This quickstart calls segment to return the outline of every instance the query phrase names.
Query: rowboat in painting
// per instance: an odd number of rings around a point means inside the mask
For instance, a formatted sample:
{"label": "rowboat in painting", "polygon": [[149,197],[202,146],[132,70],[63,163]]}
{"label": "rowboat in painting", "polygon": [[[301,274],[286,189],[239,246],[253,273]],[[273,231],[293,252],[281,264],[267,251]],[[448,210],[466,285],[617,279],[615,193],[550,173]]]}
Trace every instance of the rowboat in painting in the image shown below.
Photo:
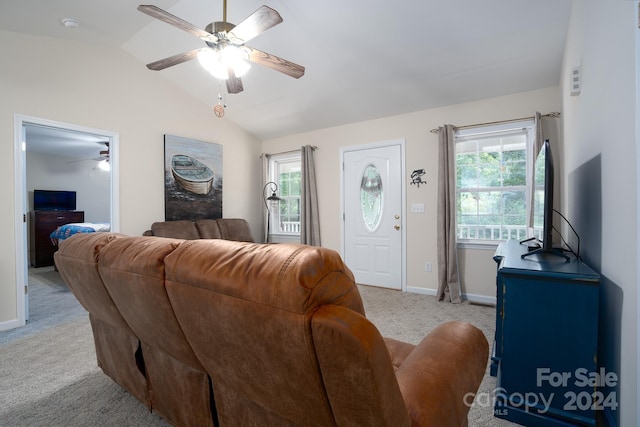
{"label": "rowboat in painting", "polygon": [[212,187],[214,176],[214,172],[207,166],[201,162],[187,155],[180,154],[172,156],[171,167],[171,172],[177,184],[182,188],[187,191],[197,194],[205,195],[209,193]]}

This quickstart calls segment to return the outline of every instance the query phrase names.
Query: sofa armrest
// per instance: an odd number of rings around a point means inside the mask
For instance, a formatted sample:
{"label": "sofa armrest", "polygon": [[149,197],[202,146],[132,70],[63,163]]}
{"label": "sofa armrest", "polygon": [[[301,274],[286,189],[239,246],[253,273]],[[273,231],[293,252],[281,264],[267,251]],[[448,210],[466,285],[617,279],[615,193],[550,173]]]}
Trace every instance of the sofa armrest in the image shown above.
{"label": "sofa armrest", "polygon": [[473,397],[467,393],[476,393],[484,376],[489,354],[488,342],[483,333],[472,324],[456,321],[440,325],[422,340],[404,359],[396,369],[396,375],[405,404],[414,426],[466,426],[468,413]]}

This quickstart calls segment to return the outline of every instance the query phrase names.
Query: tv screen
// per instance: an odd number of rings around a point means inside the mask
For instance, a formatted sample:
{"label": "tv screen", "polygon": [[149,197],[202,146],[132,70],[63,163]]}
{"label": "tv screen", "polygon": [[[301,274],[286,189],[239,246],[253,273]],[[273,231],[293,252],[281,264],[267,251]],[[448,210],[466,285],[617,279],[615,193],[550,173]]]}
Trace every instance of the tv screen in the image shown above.
{"label": "tv screen", "polygon": [[[553,248],[552,244],[553,224],[553,200],[554,172],[552,156],[550,148],[549,140],[545,140],[543,144],[536,160],[535,181],[537,196],[541,198],[542,206],[542,220],[543,232],[541,238],[543,251],[551,251]],[[541,186],[539,191],[538,187],[539,182]]]}
{"label": "tv screen", "polygon": [[522,255],[523,258],[534,253],[556,253],[553,248],[552,238],[553,234],[553,214],[554,210],[553,205],[554,171],[552,155],[549,140],[545,140],[535,160],[534,181],[534,195],[533,220],[534,238],[526,240],[537,240],[540,247],[532,250]]}
{"label": "tv screen", "polygon": [[[548,219],[548,214],[552,215],[553,193],[553,169],[552,160],[549,147],[549,142],[547,139],[543,144],[539,152],[535,161],[534,175],[533,224],[534,236],[541,244],[550,241],[547,232],[550,230],[552,217]],[[547,212],[547,208],[551,209],[551,212]]]}
{"label": "tv screen", "polygon": [[76,210],[76,191],[44,190],[34,190],[34,210],[49,210],[72,211]]}

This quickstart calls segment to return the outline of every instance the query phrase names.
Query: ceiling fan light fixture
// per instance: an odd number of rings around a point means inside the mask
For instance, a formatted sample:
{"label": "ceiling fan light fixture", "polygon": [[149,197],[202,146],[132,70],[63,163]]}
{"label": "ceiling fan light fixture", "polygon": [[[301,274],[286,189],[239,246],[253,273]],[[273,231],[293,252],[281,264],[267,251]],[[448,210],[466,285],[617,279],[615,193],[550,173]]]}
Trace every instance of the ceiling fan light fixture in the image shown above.
{"label": "ceiling fan light fixture", "polygon": [[234,74],[238,77],[242,77],[251,67],[248,61],[248,56],[247,52],[240,48],[234,45],[228,45],[223,48],[221,53],[222,61],[229,66],[234,70]]}
{"label": "ceiling fan light fixture", "polygon": [[106,171],[110,171],[110,163],[108,162],[109,161],[105,159],[98,162],[97,167],[101,170]]}
{"label": "ceiling fan light fixture", "polygon": [[216,78],[226,80],[228,77],[228,73],[226,67],[223,63],[220,56],[219,52],[213,49],[207,49],[199,51],[197,56],[201,66]]}
{"label": "ceiling fan light fixture", "polygon": [[250,65],[245,58],[249,56],[243,50],[235,46],[228,45],[221,49],[206,49],[198,52],[198,59],[201,65],[211,74],[215,77],[222,80],[228,79],[228,69],[231,68],[237,77],[241,77],[250,69]]}

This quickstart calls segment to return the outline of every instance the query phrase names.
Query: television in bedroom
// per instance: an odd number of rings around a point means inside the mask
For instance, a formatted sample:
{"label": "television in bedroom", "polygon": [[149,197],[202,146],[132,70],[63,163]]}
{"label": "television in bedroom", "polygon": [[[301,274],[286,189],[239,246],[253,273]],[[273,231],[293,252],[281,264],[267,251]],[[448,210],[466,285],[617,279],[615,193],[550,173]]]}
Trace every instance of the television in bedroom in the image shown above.
{"label": "television in bedroom", "polygon": [[33,193],[34,195],[34,201],[33,206],[34,210],[63,211],[76,211],[76,191],[45,190],[40,190],[36,189]]}
{"label": "television in bedroom", "polygon": [[534,178],[534,191],[533,224],[534,236],[522,242],[536,242],[534,247],[526,253],[522,254],[522,258],[535,254],[552,253],[563,257],[568,260],[569,258],[560,250],[555,250],[552,243],[553,229],[553,216],[554,210],[553,205],[554,173],[553,160],[549,140],[544,141],[535,161]]}

